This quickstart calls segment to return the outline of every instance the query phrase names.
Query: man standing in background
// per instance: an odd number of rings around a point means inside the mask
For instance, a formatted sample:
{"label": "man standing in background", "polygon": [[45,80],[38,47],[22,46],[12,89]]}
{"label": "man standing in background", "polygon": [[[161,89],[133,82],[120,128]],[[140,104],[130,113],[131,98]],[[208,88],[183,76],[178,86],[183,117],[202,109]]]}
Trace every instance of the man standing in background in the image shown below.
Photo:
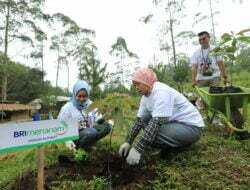
{"label": "man standing in background", "polygon": [[198,34],[199,42],[201,46],[201,48],[196,51],[193,55],[191,59],[192,69],[192,86],[195,87],[196,85],[200,87],[211,86],[219,86],[221,77],[224,79],[224,83],[226,84],[228,82],[224,64],[222,57],[215,56],[211,55],[210,51],[214,49],[215,47],[210,45],[210,36],[208,32],[207,31],[203,31]]}

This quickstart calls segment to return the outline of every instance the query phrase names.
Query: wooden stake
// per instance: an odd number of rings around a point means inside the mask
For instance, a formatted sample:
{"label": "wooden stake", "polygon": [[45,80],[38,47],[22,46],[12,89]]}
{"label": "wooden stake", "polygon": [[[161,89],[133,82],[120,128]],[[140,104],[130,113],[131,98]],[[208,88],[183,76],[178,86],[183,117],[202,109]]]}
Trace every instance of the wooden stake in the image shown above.
{"label": "wooden stake", "polygon": [[38,168],[37,183],[37,190],[44,190],[44,146],[40,146],[39,148],[38,146],[37,153],[38,158],[37,162],[38,160],[37,164]]}

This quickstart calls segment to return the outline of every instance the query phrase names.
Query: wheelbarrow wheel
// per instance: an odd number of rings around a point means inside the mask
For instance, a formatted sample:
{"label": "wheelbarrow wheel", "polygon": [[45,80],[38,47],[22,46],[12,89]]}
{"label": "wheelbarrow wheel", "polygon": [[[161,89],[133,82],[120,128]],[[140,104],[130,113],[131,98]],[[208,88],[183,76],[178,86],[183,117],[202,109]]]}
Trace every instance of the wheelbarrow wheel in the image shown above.
{"label": "wheelbarrow wheel", "polygon": [[237,108],[233,108],[231,111],[231,122],[233,125],[234,126],[239,129],[242,129],[243,128],[244,120],[242,115],[238,109]]}
{"label": "wheelbarrow wheel", "polygon": [[[239,129],[243,129],[244,119],[241,113],[238,108],[233,108],[231,111],[231,122],[233,126]],[[245,131],[246,132],[231,131],[232,135],[236,137],[235,138],[242,140],[250,138],[250,134],[249,133]],[[231,127],[230,130],[232,130]]]}

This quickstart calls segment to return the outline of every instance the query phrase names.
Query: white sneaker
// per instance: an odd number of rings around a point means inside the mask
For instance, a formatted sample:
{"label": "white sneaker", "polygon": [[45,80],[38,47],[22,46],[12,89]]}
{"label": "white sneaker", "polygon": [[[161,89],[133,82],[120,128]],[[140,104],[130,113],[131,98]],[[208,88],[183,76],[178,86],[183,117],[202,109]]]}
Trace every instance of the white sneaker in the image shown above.
{"label": "white sneaker", "polygon": [[113,128],[114,124],[114,121],[112,120],[108,120],[108,124],[109,123],[111,127],[109,128]]}

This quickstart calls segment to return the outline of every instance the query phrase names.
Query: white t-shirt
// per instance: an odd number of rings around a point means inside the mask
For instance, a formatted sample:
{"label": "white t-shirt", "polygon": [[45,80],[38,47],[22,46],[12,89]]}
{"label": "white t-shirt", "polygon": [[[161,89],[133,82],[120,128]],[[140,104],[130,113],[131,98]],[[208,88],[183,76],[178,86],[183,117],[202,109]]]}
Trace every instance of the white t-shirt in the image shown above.
{"label": "white t-shirt", "polygon": [[151,93],[149,97],[143,96],[141,99],[140,106],[138,111],[137,116],[142,118],[147,117],[168,117],[170,121],[176,121],[184,123],[188,125],[191,125],[199,127],[203,127],[205,126],[202,118],[200,114],[196,108],[180,93],[167,85],[160,82],[155,82]]}
{"label": "white t-shirt", "polygon": [[198,70],[196,80],[207,80],[212,79],[218,77],[220,77],[220,71],[217,63],[218,61],[222,61],[223,59],[222,57],[214,56],[213,56],[208,52],[216,48],[213,46],[211,46],[207,49],[203,49],[201,48],[196,51],[193,55],[191,59],[191,64],[196,65],[198,65]]}
{"label": "white t-shirt", "polygon": [[71,103],[73,102],[67,102],[61,109],[58,116],[58,119],[63,120],[61,119],[72,120],[80,120],[80,119],[82,116],[81,112]]}

